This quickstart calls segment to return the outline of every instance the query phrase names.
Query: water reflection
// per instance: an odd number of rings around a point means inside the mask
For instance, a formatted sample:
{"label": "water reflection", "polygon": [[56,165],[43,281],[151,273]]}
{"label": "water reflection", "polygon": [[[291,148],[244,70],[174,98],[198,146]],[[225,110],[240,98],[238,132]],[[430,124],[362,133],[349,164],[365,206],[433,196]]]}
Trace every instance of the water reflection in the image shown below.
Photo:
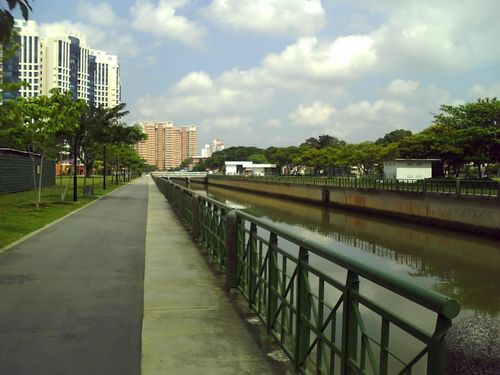
{"label": "water reflection", "polygon": [[[475,313],[488,314],[500,318],[500,295],[497,289],[500,282],[500,251],[498,241],[431,227],[400,222],[395,220],[331,208],[327,208],[263,196],[256,195],[209,186],[207,192],[209,196],[231,205],[245,205],[249,213],[271,221],[300,235],[330,246],[334,246],[336,250],[424,286],[456,298],[462,306],[461,317]],[[202,187],[194,185],[190,188],[203,189]]]}

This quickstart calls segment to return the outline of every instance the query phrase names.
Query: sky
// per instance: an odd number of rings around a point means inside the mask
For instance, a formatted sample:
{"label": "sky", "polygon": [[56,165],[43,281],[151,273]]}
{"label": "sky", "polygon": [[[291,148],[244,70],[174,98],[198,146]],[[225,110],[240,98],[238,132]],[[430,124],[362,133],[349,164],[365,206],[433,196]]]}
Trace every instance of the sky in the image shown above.
{"label": "sky", "polygon": [[499,0],[147,0],[34,0],[32,17],[42,29],[62,28],[86,34],[90,47],[118,55],[121,69],[122,99],[131,113],[126,120],[131,125],[139,121],[172,121],[177,125],[197,125],[199,133],[199,148],[214,138],[222,140],[227,147],[240,145],[261,147],[298,145],[307,138],[327,134],[352,143],[374,140],[393,130],[402,128],[417,132],[429,126],[441,104],[458,104],[486,97],[500,97]]}

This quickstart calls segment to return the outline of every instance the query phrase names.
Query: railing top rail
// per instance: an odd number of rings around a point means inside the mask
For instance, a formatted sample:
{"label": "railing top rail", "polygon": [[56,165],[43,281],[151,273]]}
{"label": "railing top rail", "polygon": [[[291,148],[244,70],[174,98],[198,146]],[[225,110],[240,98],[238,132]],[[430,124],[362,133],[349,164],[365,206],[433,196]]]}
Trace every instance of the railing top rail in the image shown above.
{"label": "railing top rail", "polygon": [[500,181],[453,179],[379,179],[371,177],[350,177],[328,176],[290,176],[282,175],[256,176],[234,175],[217,175],[209,175],[207,179],[220,179],[250,181],[258,181],[275,183],[324,186],[365,189],[390,190],[395,190],[428,193],[466,195],[473,195],[487,197],[500,197]]}
{"label": "railing top rail", "polygon": [[359,275],[373,282],[424,306],[429,309],[446,317],[452,319],[458,315],[460,307],[457,301],[451,298],[399,278],[390,274],[336,252],[327,247],[309,239],[300,237],[295,234],[240,210],[236,210],[238,216],[242,218],[253,222],[264,228],[302,247],[306,248],[315,254],[353,271]]}
{"label": "railing top rail", "polygon": [[457,179],[437,178],[413,179],[391,179],[367,177],[337,176],[312,176],[290,175],[268,175],[264,176],[252,175],[236,175],[214,174],[209,174],[208,177],[211,178],[246,179],[295,179],[299,180],[303,179],[334,180],[355,180],[372,181],[374,180],[382,182],[387,181],[413,182],[420,181],[424,181],[435,184],[454,184],[458,181],[461,183],[474,183],[480,185],[485,185],[498,184],[500,181],[492,180]]}
{"label": "railing top rail", "polygon": [[227,211],[234,210],[234,208],[230,206],[220,202],[210,197],[206,196],[200,196],[199,194],[199,197],[212,203],[218,206],[223,208]]}

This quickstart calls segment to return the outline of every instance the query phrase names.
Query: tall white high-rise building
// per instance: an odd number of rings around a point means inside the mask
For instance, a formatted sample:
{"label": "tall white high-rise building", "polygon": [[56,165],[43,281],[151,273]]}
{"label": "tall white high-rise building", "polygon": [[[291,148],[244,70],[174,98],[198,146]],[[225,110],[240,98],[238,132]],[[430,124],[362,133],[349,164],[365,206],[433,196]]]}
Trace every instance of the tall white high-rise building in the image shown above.
{"label": "tall white high-rise building", "polygon": [[49,95],[51,89],[56,88],[66,91],[71,90],[75,99],[82,99],[88,102],[90,97],[89,88],[89,49],[87,45],[85,36],[79,34],[66,32],[58,35],[52,35],[42,38],[42,67],[43,71],[42,78],[42,95]]}
{"label": "tall white high-rise building", "polygon": [[119,65],[117,56],[113,55],[108,55],[105,51],[95,50],[90,50],[90,61],[91,77],[93,74],[93,101],[96,106],[102,106],[106,108],[113,107],[121,103],[121,99],[120,67]]}
{"label": "tall white high-rise building", "polygon": [[48,95],[53,88],[72,92],[75,99],[82,99],[91,104],[108,108],[120,104],[121,98],[120,69],[117,56],[105,54],[106,52],[92,49],[87,45],[86,36],[67,30],[48,31],[47,35],[40,35],[35,21],[16,20],[15,28],[18,34],[16,38],[20,46],[12,58],[2,61],[3,78],[5,82],[14,82],[23,81],[27,83],[27,87],[22,86],[17,92],[3,92],[3,99],[19,96],[32,97],[40,95]]}
{"label": "tall white high-rise building", "polygon": [[7,92],[3,93],[3,98],[6,99],[18,96],[27,97],[33,97],[41,95],[42,91],[41,82],[41,43],[36,23],[32,21],[16,20],[15,25],[18,34],[15,38],[19,46],[12,57],[4,60],[2,55],[2,61],[3,81],[9,83],[24,81],[28,84],[20,87],[17,93]]}
{"label": "tall white high-rise building", "polygon": [[204,157],[211,157],[213,153],[224,150],[224,146],[223,142],[218,139],[213,139],[211,143],[209,144],[205,144],[204,148],[201,149],[201,156]]}

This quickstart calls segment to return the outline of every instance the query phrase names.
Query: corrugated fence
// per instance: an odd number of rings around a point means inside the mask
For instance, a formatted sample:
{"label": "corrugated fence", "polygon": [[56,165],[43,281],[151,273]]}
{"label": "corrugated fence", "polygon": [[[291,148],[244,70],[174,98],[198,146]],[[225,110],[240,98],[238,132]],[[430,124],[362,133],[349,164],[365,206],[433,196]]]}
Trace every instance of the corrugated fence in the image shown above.
{"label": "corrugated fence", "polygon": [[[16,150],[6,149],[0,149],[0,193],[9,193],[29,190],[33,189],[33,165],[30,153]],[[55,160],[43,159],[42,187],[51,186],[55,184]],[[39,155],[34,155],[35,159],[35,171],[38,182],[40,175],[40,163],[41,159]]]}

